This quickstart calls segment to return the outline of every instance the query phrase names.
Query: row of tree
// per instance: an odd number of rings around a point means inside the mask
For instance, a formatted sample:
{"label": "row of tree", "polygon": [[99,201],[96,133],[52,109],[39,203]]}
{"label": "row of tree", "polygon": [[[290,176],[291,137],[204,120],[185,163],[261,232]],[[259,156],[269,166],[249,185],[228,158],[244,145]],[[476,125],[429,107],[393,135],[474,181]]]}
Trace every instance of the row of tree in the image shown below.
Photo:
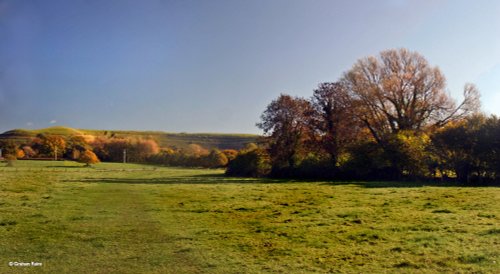
{"label": "row of tree", "polygon": [[387,179],[456,177],[463,182],[479,180],[499,180],[499,148],[498,139],[499,123],[496,117],[486,117],[480,114],[479,93],[473,84],[465,84],[463,101],[457,105],[445,89],[445,78],[437,67],[432,67],[420,54],[404,49],[382,51],[379,56],[360,59],[337,82],[320,84],[309,99],[282,94],[268,105],[257,126],[265,132],[261,146],[241,151],[234,161],[230,162],[227,173],[231,175],[290,177],[320,177],[346,179]]}
{"label": "row of tree", "polygon": [[152,155],[147,159],[147,163],[169,166],[197,167],[214,168],[221,168],[226,166],[230,160],[234,159],[238,152],[234,150],[229,149],[221,151],[217,149],[208,150],[196,144],[192,144],[184,149],[170,149],[172,148],[163,149],[160,153]]}
{"label": "row of tree", "polygon": [[171,166],[200,167],[215,168],[225,167],[230,159],[234,159],[237,153],[237,150],[227,150],[221,151],[217,149],[208,150],[196,144],[192,144],[187,147],[182,149],[168,148],[160,148],[154,139],[140,139],[109,137],[97,137],[71,136],[67,137],[58,135],[48,135],[40,134],[29,142],[21,144],[17,144],[12,141],[0,141],[0,148],[3,148],[3,153],[6,159],[33,159],[37,158],[46,159],[66,159],[78,161],[88,164],[96,163],[100,161],[111,162],[120,162],[147,163]]}
{"label": "row of tree", "polygon": [[68,138],[56,135],[50,135],[40,134],[30,141],[30,142],[19,144],[10,140],[4,140],[0,141],[0,145],[4,158],[11,161],[17,159],[50,158],[55,160],[64,158],[79,161],[88,165],[100,162],[88,142],[81,136],[72,136]]}

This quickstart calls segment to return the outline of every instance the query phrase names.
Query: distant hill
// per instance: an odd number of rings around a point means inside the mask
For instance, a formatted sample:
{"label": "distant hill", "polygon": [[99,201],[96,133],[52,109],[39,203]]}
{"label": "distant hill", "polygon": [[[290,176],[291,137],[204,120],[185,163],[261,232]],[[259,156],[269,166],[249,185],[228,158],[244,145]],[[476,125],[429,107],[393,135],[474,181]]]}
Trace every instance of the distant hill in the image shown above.
{"label": "distant hill", "polygon": [[256,141],[259,136],[251,134],[235,134],[201,133],[170,133],[159,131],[134,131],[112,130],[98,130],[76,129],[58,126],[42,129],[33,130],[19,129],[10,130],[0,134],[0,140],[11,140],[17,143],[27,143],[38,134],[45,134],[67,136],[77,135],[91,137],[128,138],[134,138],[153,139],[162,147],[171,147],[182,148],[186,147],[190,144],[197,144],[207,148],[232,149],[239,149],[243,147],[247,144]]}

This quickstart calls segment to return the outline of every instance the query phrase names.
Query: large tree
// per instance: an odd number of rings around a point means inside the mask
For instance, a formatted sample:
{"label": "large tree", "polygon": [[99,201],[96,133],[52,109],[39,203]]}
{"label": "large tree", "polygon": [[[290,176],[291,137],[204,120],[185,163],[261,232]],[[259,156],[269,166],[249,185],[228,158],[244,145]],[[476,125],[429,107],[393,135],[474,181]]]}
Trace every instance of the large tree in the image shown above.
{"label": "large tree", "polygon": [[353,109],[351,105],[352,101],[349,95],[347,88],[340,82],[332,83],[321,83],[314,92],[311,101],[314,110],[314,114],[311,118],[310,126],[312,127],[313,137],[317,146],[328,154],[333,165],[336,166],[339,156],[343,151],[348,143],[355,139],[359,131],[359,127],[351,112]]}
{"label": "large tree", "polygon": [[55,135],[50,135],[38,134],[36,139],[34,141],[34,147],[39,150],[40,154],[47,156],[58,158],[59,155],[64,155],[67,145],[65,138],[63,136]]}
{"label": "large tree", "polygon": [[368,57],[357,61],[349,72],[345,73],[343,81],[349,89],[356,106],[356,115],[370,131],[377,142],[382,143],[394,133],[404,130],[420,130],[425,127],[434,125],[441,126],[450,121],[462,118],[477,110],[479,106],[479,94],[476,88],[471,84],[466,84],[464,90],[464,101],[457,106],[454,101],[445,90],[445,78],[439,69],[428,64],[425,58],[417,52],[413,52],[405,49],[382,51],[378,57]]}
{"label": "large tree", "polygon": [[309,135],[309,119],[312,112],[312,108],[310,102],[302,98],[294,97],[289,95],[281,94],[278,98],[272,101],[261,116],[261,122],[256,125],[263,130],[268,142],[270,158],[274,171],[286,168],[295,167],[299,158],[303,155],[305,142]]}

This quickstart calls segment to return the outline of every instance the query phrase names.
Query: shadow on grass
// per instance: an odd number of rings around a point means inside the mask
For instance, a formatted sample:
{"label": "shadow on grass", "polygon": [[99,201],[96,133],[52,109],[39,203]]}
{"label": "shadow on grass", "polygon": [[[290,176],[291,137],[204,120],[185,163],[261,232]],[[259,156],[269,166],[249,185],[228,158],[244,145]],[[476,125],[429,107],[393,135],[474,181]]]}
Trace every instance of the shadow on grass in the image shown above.
{"label": "shadow on grass", "polygon": [[317,183],[322,185],[335,186],[353,186],[367,188],[407,188],[432,187],[498,187],[498,185],[466,185],[450,182],[437,182],[430,181],[426,182],[402,181],[336,181],[314,180],[295,180],[287,179],[257,178],[228,177],[223,174],[202,174],[198,175],[179,176],[152,178],[114,178],[110,177],[96,178],[85,178],[73,180],[65,180],[65,182],[99,183],[120,184],[162,184],[166,185],[171,184],[253,184],[277,184],[300,183]]}
{"label": "shadow on grass", "polygon": [[[409,188],[432,187],[499,187],[500,185],[496,184],[486,184],[466,185],[455,182],[445,181],[345,181],[310,179],[295,179],[261,178],[237,177],[229,177],[222,173],[218,174],[209,173],[211,174],[202,174],[179,176],[169,176],[153,178],[121,178],[111,177],[71,179],[64,180],[64,182],[96,183],[113,184],[153,184],[162,185],[177,184],[190,184],[194,185],[209,184],[278,184],[301,183],[316,183],[320,185],[335,186],[350,186],[366,188]],[[88,169],[88,167],[83,166],[56,166],[60,168],[75,168]]]}
{"label": "shadow on grass", "polygon": [[69,168],[67,169],[72,168],[88,168],[86,169],[90,168],[84,164],[80,165],[76,165],[68,166],[62,165],[52,166],[48,165],[50,166],[46,166],[43,168]]}
{"label": "shadow on grass", "polygon": [[259,184],[266,183],[264,184],[275,183],[290,183],[294,181],[279,179],[257,178],[250,178],[228,177],[216,175],[192,175],[188,176],[178,176],[154,178],[86,178],[74,180],[65,180],[65,182],[99,183],[122,184],[162,184],[166,185],[171,184],[247,184]]}
{"label": "shadow on grass", "polygon": [[461,183],[455,182],[428,181],[427,181],[329,181],[322,184],[325,185],[336,186],[349,185],[353,185],[362,187],[367,188],[409,188],[432,187],[499,187],[500,185],[492,183],[488,184],[479,184],[469,185]]}

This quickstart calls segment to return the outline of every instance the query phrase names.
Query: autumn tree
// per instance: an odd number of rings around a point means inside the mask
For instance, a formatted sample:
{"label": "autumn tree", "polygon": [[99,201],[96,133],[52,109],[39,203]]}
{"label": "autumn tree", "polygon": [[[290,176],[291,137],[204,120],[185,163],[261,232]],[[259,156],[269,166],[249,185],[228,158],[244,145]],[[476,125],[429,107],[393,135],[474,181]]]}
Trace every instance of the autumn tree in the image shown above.
{"label": "autumn tree", "polygon": [[129,143],[129,152],[130,160],[136,162],[143,162],[150,156],[159,153],[160,150],[158,145],[155,140],[149,139],[138,139]]}
{"label": "autumn tree", "polygon": [[53,157],[56,156],[63,155],[66,149],[66,141],[62,136],[54,135],[46,135],[40,134],[36,137],[39,139],[39,143],[35,144],[41,153],[45,155]]}
{"label": "autumn tree", "polygon": [[126,151],[127,162],[144,162],[149,157],[160,152],[158,144],[153,139],[142,139],[120,138],[100,138],[96,138],[91,144],[98,157],[104,161],[120,162],[123,161],[124,151]]}
{"label": "autumn tree", "polygon": [[[406,149],[404,142],[394,142],[400,132],[411,133],[417,133],[430,128],[438,128],[452,121],[459,120],[477,111],[479,107],[479,93],[473,84],[466,84],[464,90],[464,99],[458,106],[445,90],[445,78],[439,69],[428,64],[424,57],[416,52],[412,52],[406,49],[382,51],[378,57],[368,57],[357,61],[352,68],[344,75],[343,82],[349,90],[355,117],[368,129],[373,137],[385,152],[395,173],[403,174],[404,169],[401,165],[401,152]],[[411,163],[411,157],[404,160]]]}
{"label": "autumn tree", "polygon": [[2,155],[5,159],[8,155],[14,156],[12,157],[17,158],[17,154],[18,146],[11,140],[0,140],[0,149],[2,149]]}
{"label": "autumn tree", "polygon": [[230,161],[236,158],[236,157],[238,153],[238,151],[233,149],[226,149],[221,151],[223,152],[221,153],[224,153],[228,160],[229,161]]}
{"label": "autumn tree", "polygon": [[15,155],[11,154],[8,154],[3,157],[7,162],[7,166],[6,164],[7,167],[12,167],[14,166],[17,159]]}
{"label": "autumn tree", "polygon": [[382,51],[378,57],[368,57],[357,61],[349,72],[345,73],[343,81],[350,91],[356,110],[355,115],[370,131],[377,142],[382,145],[390,135],[401,130],[420,130],[425,127],[434,125],[441,126],[451,121],[460,119],[476,111],[479,107],[479,93],[473,84],[466,84],[464,90],[464,101],[457,106],[454,101],[445,91],[445,78],[439,69],[428,64],[424,57],[418,53],[403,49]]}
{"label": "autumn tree", "polygon": [[205,156],[209,154],[209,150],[208,150],[200,145],[196,144],[189,144],[183,151],[185,154],[197,157]]}
{"label": "autumn tree", "polygon": [[76,160],[80,156],[82,152],[91,148],[84,137],[80,135],[75,135],[68,138],[65,155],[64,156],[70,159]]}
{"label": "autumn tree", "polygon": [[359,127],[351,112],[353,110],[351,105],[352,101],[346,87],[340,82],[332,83],[321,83],[314,92],[311,100],[314,112],[309,123],[312,129],[314,144],[328,154],[330,159],[332,168],[336,167],[340,155],[345,149],[348,143],[352,142],[356,137],[359,132]]}
{"label": "autumn tree", "polygon": [[205,167],[212,168],[218,168],[226,166],[228,163],[228,159],[224,153],[217,149],[212,149],[209,154],[205,157]]}
{"label": "autumn tree", "polygon": [[82,152],[78,159],[78,162],[87,164],[86,165],[86,166],[90,166],[93,164],[99,163],[100,162],[98,158],[95,153],[94,153],[90,150],[86,150]]}
{"label": "autumn tree", "polygon": [[279,172],[284,169],[296,167],[304,153],[306,141],[308,137],[310,128],[309,123],[310,116],[313,111],[310,102],[302,98],[294,97],[282,93],[279,97],[271,102],[261,116],[261,122],[256,125],[263,130],[268,145],[268,149],[274,173]]}

